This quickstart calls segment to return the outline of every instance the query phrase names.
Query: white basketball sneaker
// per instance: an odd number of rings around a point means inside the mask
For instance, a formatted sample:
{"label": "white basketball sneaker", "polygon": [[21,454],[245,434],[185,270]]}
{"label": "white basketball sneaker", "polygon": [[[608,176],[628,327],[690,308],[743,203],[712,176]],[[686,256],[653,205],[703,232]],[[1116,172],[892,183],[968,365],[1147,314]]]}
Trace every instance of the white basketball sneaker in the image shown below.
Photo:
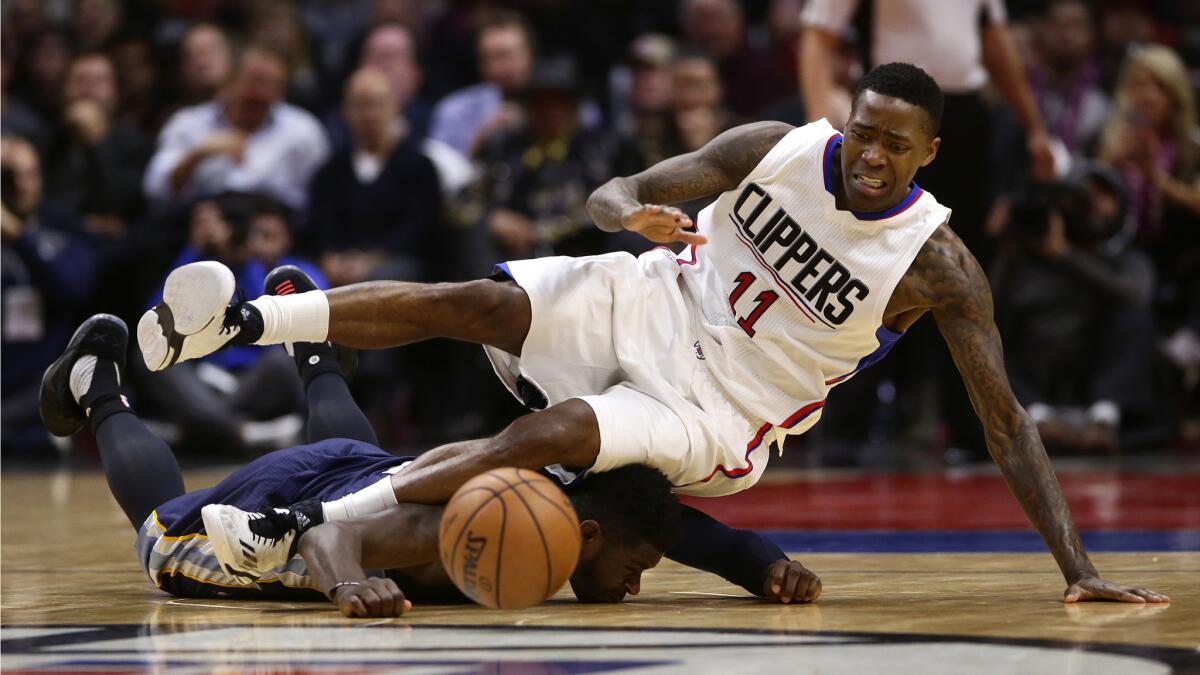
{"label": "white basketball sneaker", "polygon": [[138,342],[146,365],[151,371],[162,370],[180,362],[205,356],[222,348],[241,332],[241,323],[237,317],[227,317],[227,310],[232,309],[258,314],[242,302],[231,307],[230,302],[235,290],[234,274],[223,264],[213,261],[202,261],[183,266],[172,271],[165,282],[163,301],[142,316],[137,329]]}
{"label": "white basketball sneaker", "polygon": [[247,512],[232,506],[220,504],[211,504],[202,508],[201,515],[207,534],[219,563],[231,574],[256,580],[264,574],[286,563],[293,556],[298,530],[293,526],[294,520],[287,509],[259,512]]}

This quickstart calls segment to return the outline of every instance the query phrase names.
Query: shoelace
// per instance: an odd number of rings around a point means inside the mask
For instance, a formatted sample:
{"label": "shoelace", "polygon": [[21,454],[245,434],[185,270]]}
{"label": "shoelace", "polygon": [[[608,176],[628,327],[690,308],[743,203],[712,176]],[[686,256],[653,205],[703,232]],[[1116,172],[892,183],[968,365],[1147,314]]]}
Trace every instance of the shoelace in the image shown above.
{"label": "shoelace", "polygon": [[243,316],[243,307],[247,302],[244,291],[241,287],[236,290],[236,299],[228,305],[220,332],[221,334],[232,333],[235,328],[240,328],[241,323]]}
{"label": "shoelace", "polygon": [[[257,512],[248,515],[249,521],[246,528],[251,532],[254,542],[266,545],[273,545],[279,543],[290,532],[295,530],[280,514]],[[270,527],[274,531],[265,531]]]}

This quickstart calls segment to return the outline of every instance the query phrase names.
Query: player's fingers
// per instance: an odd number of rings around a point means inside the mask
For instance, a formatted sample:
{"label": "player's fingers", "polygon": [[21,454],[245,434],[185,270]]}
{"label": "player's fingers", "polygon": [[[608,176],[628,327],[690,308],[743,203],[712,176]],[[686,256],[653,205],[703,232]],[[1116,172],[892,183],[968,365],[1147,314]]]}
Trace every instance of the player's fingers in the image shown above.
{"label": "player's fingers", "polygon": [[823,590],[823,584],[819,577],[814,577],[814,581],[810,586],[808,595],[805,599],[809,602],[814,602],[819,598]]}
{"label": "player's fingers", "polygon": [[359,595],[368,612],[370,612],[369,616],[379,616],[382,604],[382,600],[374,590],[368,586],[362,586]]}
{"label": "player's fingers", "polygon": [[1170,602],[1170,598],[1168,596],[1145,589],[1140,588],[1136,588],[1131,591],[1151,602]]}
{"label": "player's fingers", "polygon": [[396,601],[395,594],[389,589],[385,587],[375,589],[380,599],[379,607],[377,616],[386,617],[396,616]]}
{"label": "player's fingers", "polygon": [[412,605],[411,601],[407,600],[408,599],[403,599],[402,604],[402,609],[401,614],[411,611],[413,605]]}
{"label": "player's fingers", "polygon": [[348,605],[352,611],[347,616],[369,617],[367,608],[360,597],[357,594],[349,598]]}
{"label": "player's fingers", "polygon": [[1094,594],[1094,599],[1105,599],[1131,603],[1144,603],[1145,599],[1140,596],[1134,594],[1125,589],[1115,585],[1109,584],[1097,590]]}
{"label": "player's fingers", "polygon": [[803,575],[789,565],[786,578],[781,595],[781,601],[785,603],[789,603],[797,597],[797,587],[803,579]]}
{"label": "player's fingers", "polygon": [[806,602],[806,596],[812,578],[808,575],[802,573],[798,575],[799,579],[792,597],[792,602],[797,603],[801,603]]}
{"label": "player's fingers", "polygon": [[702,235],[678,227],[673,234],[674,240],[693,245],[703,245],[707,243],[708,239]]}
{"label": "player's fingers", "polygon": [[787,565],[774,565],[770,568],[771,584],[771,593],[778,598],[782,591],[784,582],[786,577]]}

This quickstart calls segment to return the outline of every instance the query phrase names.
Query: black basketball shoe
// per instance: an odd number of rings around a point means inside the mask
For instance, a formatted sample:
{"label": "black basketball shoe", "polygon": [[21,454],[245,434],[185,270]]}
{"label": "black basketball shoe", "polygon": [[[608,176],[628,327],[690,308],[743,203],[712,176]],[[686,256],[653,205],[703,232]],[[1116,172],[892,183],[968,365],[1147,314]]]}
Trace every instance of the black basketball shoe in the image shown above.
{"label": "black basketball shoe", "polygon": [[[116,363],[118,385],[121,370],[125,367],[129,333],[126,324],[118,317],[108,314],[97,314],[84,321],[71,338],[63,354],[46,369],[42,381],[39,400],[40,415],[47,430],[55,436],[70,437],[87,423],[86,411],[71,391],[71,375],[74,364],[82,357],[91,355],[102,361]],[[91,375],[87,375],[85,382],[77,383],[77,388],[86,393],[91,388]]]}

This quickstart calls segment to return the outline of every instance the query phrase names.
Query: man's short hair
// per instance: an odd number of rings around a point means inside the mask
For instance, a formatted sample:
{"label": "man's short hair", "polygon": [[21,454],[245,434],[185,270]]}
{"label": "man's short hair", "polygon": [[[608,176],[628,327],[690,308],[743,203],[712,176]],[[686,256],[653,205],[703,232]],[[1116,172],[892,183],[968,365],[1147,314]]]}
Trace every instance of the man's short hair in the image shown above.
{"label": "man's short hair", "polygon": [[854,91],[852,107],[856,105],[863,91],[869,90],[886,96],[898,98],[922,109],[927,113],[930,125],[929,129],[931,136],[936,136],[939,130],[943,112],[943,93],[936,81],[925,71],[911,64],[895,62],[877,66],[867,73],[857,85]]}
{"label": "man's short hair", "polygon": [[589,474],[568,488],[567,493],[581,521],[590,519],[598,522],[606,539],[610,537],[623,544],[630,546],[647,543],[664,552],[672,546],[680,526],[682,515],[678,499],[671,491],[673,486],[663,473],[647,465],[633,464],[602,472]]}
{"label": "man's short hair", "polygon": [[531,52],[536,52],[536,37],[531,25],[524,16],[517,12],[510,10],[500,9],[487,14],[479,24],[476,40],[488,31],[498,29],[518,29],[522,34]]}

